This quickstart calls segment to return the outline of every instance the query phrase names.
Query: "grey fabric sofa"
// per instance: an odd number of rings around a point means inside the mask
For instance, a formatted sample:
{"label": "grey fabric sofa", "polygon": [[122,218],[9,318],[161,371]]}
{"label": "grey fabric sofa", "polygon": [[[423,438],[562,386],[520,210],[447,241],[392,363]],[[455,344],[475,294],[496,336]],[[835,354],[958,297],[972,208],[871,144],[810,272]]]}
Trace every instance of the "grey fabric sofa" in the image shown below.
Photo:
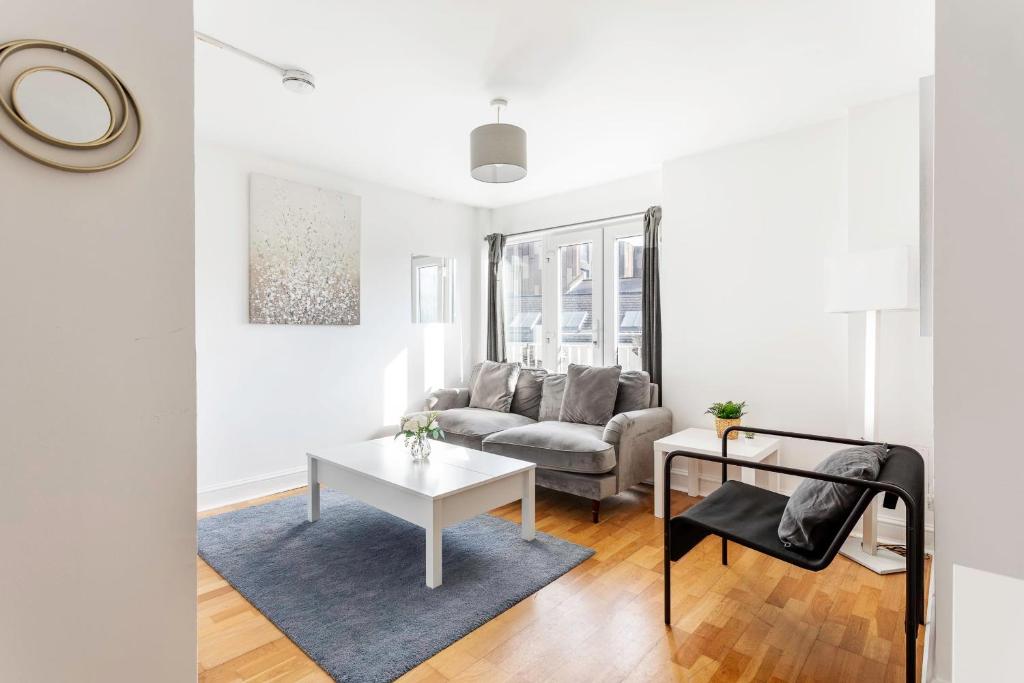
{"label": "grey fabric sofa", "polygon": [[[658,406],[658,385],[650,383],[646,372],[623,372],[620,378],[615,414],[607,424],[599,425],[562,422],[558,420],[565,384],[565,375],[548,373],[542,370],[522,369],[509,413],[469,407],[471,395],[469,388],[443,389],[432,393],[426,400],[426,411],[439,411],[438,419],[448,441],[465,447],[533,462],[537,465],[536,484],[592,500],[593,522],[599,521],[600,501],[653,477],[653,442],[672,432],[672,416],[669,410]],[[534,389],[542,382],[540,401],[516,401],[518,397],[527,395],[531,381]]]}

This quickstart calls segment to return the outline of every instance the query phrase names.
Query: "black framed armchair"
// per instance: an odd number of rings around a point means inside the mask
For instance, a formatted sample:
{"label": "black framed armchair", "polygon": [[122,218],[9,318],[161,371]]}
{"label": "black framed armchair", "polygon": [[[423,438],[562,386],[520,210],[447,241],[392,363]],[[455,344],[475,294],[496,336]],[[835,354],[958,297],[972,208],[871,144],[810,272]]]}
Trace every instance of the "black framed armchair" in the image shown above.
{"label": "black framed armchair", "polygon": [[[924,622],[924,461],[917,451],[904,446],[743,426],[728,428],[723,435],[722,457],[675,450],[664,460],[665,476],[670,476],[673,458],[682,457],[722,464],[722,485],[712,493],[674,518],[670,514],[670,496],[666,495],[664,501],[664,593],[665,624],[671,624],[671,562],[679,560],[710,534],[720,537],[722,545],[722,564],[728,565],[728,541],[734,542],[808,571],[819,571],[829,566],[858,521],[878,494],[884,494],[884,507],[895,508],[898,500],[902,500],[906,509],[907,570],[906,575],[906,681],[916,681],[916,642],[918,625]],[[778,526],[789,498],[782,494],[728,479],[729,465],[854,486],[862,491],[851,511],[824,529],[815,551],[808,552],[785,546],[778,537]],[[739,430],[762,434],[856,446],[886,445],[890,453],[875,480],[859,479],[794,468],[729,458],[727,452],[729,433]]]}

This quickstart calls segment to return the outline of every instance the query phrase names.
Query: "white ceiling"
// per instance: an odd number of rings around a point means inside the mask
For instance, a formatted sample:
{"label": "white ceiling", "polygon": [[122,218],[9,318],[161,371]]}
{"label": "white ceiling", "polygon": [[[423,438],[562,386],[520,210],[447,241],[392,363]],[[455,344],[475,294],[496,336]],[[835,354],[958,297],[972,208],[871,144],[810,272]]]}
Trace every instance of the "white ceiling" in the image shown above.
{"label": "white ceiling", "polygon": [[[272,61],[305,68],[316,76],[317,92],[302,97],[286,91],[271,71],[209,45],[197,43],[197,125],[200,138],[258,150],[273,156],[472,205],[496,207],[645,172],[682,155],[842,115],[849,106],[914,90],[918,78],[933,72],[934,1],[928,0],[521,0],[197,0],[197,29]],[[493,120],[488,101],[498,95],[511,101],[502,119],[525,127],[529,143],[529,176],[510,185],[488,185],[471,179],[468,167],[468,139],[471,128]]]}

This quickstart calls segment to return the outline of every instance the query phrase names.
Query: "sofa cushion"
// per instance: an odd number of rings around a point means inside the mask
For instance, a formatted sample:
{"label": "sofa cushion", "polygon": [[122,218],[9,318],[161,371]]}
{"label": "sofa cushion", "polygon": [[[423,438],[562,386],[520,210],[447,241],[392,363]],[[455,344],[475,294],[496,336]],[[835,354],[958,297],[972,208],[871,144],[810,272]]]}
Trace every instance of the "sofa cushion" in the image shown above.
{"label": "sofa cushion", "polygon": [[508,429],[533,424],[534,420],[524,416],[508,412],[500,412],[470,407],[446,410],[439,413],[437,418],[447,441],[464,447],[480,450],[482,439],[488,435]]}
{"label": "sofa cushion", "polygon": [[651,407],[650,375],[645,371],[624,371],[620,375],[614,411],[614,415],[644,409]]}
{"label": "sofa cushion", "polygon": [[566,380],[566,374],[547,374],[543,381],[542,397],[539,415],[539,421],[559,420],[559,418]]}
{"label": "sofa cushion", "polygon": [[[778,537],[788,549],[792,546],[805,551],[820,552],[823,539],[850,514],[864,490],[856,486],[812,479],[803,479],[787,502],[778,527]],[[883,464],[888,457],[888,451],[884,445],[869,445],[852,447],[835,452],[815,467],[815,471],[820,473],[866,480],[876,480]]]}
{"label": "sofa cushion", "polygon": [[511,405],[510,411],[537,420],[539,416],[544,378],[547,374],[546,370],[533,368],[521,368]]}
{"label": "sofa cushion", "polygon": [[570,364],[568,369],[566,383],[559,420],[565,422],[604,426],[613,417],[621,370],[619,366],[604,367]]}
{"label": "sofa cushion", "polygon": [[484,361],[477,372],[474,384],[471,388],[470,401],[469,407],[507,413],[510,410],[521,367],[516,363],[500,363],[492,361]]}
{"label": "sofa cushion", "polygon": [[546,421],[501,431],[486,437],[483,441],[483,451],[489,452],[535,463],[540,468],[576,473],[599,474],[611,471],[616,465],[615,447],[601,440],[602,427],[587,424]]}

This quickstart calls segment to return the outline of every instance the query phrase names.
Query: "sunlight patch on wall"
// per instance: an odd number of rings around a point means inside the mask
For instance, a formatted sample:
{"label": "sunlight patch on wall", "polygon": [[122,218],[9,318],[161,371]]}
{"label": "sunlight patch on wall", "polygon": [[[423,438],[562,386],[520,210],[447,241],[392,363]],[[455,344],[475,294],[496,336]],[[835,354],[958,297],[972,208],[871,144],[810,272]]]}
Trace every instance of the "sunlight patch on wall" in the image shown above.
{"label": "sunlight patch on wall", "polygon": [[423,327],[423,388],[426,393],[435,389],[443,388],[445,373],[445,326],[441,324],[428,324]]}
{"label": "sunlight patch on wall", "polygon": [[400,417],[405,414],[409,404],[408,395],[408,349],[402,349],[386,367],[384,373],[383,409],[382,413],[383,425],[397,424]]}

